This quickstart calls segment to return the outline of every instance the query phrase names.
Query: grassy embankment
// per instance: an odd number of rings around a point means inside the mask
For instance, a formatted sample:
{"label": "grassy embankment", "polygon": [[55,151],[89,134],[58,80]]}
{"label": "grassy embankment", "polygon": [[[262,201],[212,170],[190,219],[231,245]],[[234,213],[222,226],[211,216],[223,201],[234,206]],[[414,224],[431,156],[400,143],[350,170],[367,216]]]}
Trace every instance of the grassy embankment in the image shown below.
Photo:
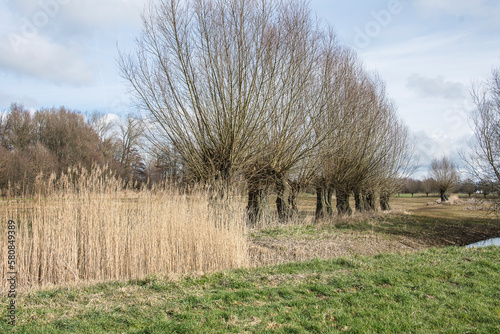
{"label": "grassy embankment", "polygon": [[[468,249],[452,247],[441,249],[430,249],[415,253],[349,257],[286,264],[268,267],[235,270],[171,281],[153,277],[143,280],[118,283],[108,283],[76,288],[59,288],[31,293],[19,298],[17,333],[173,333],[263,332],[274,333],[402,333],[498,333],[500,329],[500,248]],[[0,331],[7,332],[10,328],[2,319]]]}

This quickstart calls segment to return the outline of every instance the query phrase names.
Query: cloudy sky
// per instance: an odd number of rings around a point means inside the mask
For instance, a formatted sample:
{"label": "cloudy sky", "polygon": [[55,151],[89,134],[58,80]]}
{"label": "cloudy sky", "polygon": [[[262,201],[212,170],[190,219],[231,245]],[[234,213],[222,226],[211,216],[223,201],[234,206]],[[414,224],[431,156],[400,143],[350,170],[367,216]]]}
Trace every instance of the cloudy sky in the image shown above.
{"label": "cloudy sky", "polygon": [[[317,16],[334,27],[343,42],[357,50],[367,69],[379,73],[386,82],[389,94],[397,104],[401,116],[417,138],[423,166],[416,176],[425,176],[426,166],[432,158],[446,154],[460,164],[457,151],[466,148],[472,133],[467,120],[467,114],[472,108],[469,92],[472,83],[488,77],[493,67],[500,65],[500,0],[312,0],[310,6]],[[119,49],[127,51],[134,49],[134,39],[141,30],[141,12],[146,0],[3,0],[0,5],[0,111],[6,110],[12,102],[18,102],[31,109],[64,105],[68,108],[85,112],[97,111],[122,115],[132,111],[127,92],[127,87],[119,74],[116,62]]]}

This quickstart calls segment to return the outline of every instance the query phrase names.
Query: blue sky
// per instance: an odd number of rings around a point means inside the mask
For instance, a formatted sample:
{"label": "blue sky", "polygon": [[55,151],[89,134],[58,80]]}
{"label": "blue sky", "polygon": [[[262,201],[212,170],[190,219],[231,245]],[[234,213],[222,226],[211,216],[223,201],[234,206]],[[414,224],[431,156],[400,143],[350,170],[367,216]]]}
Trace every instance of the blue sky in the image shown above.
{"label": "blue sky", "polygon": [[[390,97],[396,102],[400,115],[416,136],[423,165],[427,165],[431,159],[446,154],[459,163],[458,151],[466,149],[472,134],[466,115],[472,108],[469,93],[471,83],[488,77],[493,67],[500,66],[500,0],[312,0],[310,4],[312,11],[325,22],[332,25],[343,42],[356,50],[367,69],[378,73],[385,80]],[[31,109],[64,105],[68,108],[85,112],[97,111],[121,115],[132,112],[125,83],[119,75],[117,64],[118,49],[129,50],[134,49],[134,39],[142,29],[140,16],[145,0],[8,0],[0,2],[0,111],[7,109],[12,102],[18,102]],[[416,176],[425,176],[424,166]]]}

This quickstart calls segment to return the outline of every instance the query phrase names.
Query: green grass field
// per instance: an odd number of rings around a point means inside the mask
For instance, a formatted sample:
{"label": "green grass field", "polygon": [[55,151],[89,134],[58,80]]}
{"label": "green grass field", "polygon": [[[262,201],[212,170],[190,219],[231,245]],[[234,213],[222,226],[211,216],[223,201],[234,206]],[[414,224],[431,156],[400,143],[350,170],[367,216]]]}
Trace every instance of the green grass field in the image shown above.
{"label": "green grass field", "polygon": [[[142,280],[61,286],[21,292],[17,298],[16,327],[11,327],[6,320],[8,298],[0,296],[0,333],[257,333],[500,333],[500,248],[468,249],[459,246],[491,237],[500,237],[500,222],[484,211],[466,210],[468,203],[452,205],[426,205],[436,198],[417,197],[411,198],[396,197],[391,200],[394,211],[388,214],[356,215],[349,219],[341,218],[315,223],[304,221],[291,225],[277,225],[249,231],[250,251],[255,267],[205,274],[172,277],[152,276]],[[305,195],[301,200],[301,210],[306,212],[315,199]]]}
{"label": "green grass field", "polygon": [[[77,288],[59,288],[31,293],[20,299],[21,306],[18,312],[18,324],[15,328],[16,333],[218,333],[225,332],[308,333],[500,333],[500,248],[472,249],[452,247],[441,249],[431,249],[403,255],[396,254],[317,260],[244,270],[235,270],[171,281],[153,278],[127,283],[109,283]],[[2,319],[0,330],[7,333],[11,328]]]}

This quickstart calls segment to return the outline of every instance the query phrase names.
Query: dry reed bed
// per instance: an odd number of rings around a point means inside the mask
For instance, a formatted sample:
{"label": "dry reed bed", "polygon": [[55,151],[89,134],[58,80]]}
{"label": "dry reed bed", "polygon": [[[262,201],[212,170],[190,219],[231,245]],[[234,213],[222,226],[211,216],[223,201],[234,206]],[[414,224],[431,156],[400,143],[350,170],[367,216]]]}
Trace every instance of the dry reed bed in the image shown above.
{"label": "dry reed bed", "polygon": [[[0,239],[2,264],[0,270],[1,277],[7,277],[7,221],[12,218],[16,223],[16,270],[18,274],[18,287],[30,287],[75,282],[137,279],[153,274],[175,274],[191,272],[209,272],[247,265],[247,243],[245,235],[244,206],[237,200],[215,205],[210,201],[208,192],[201,189],[192,191],[189,195],[181,194],[173,188],[132,190],[124,190],[121,181],[105,177],[105,172],[95,168],[90,174],[82,172],[63,177],[56,182],[53,178],[43,184],[35,196],[12,199],[3,202],[0,211],[1,226]],[[7,282],[3,279],[1,289],[6,290]]]}

